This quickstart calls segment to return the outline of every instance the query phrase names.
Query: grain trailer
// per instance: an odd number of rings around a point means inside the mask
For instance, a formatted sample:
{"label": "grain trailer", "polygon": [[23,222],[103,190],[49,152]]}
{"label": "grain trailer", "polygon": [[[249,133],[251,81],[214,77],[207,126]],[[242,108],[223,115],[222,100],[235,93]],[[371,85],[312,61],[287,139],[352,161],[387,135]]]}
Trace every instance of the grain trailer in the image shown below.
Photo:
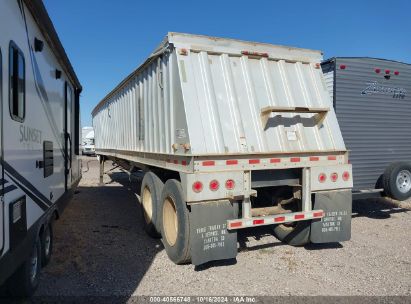
{"label": "grain trailer", "polygon": [[96,154],[100,157],[102,173],[105,160],[110,159],[130,170],[137,167],[146,172],[142,181],[140,198],[145,230],[152,236],[161,236],[169,259],[178,264],[190,261],[196,265],[212,260],[234,258],[237,253],[237,230],[271,224],[274,233],[279,239],[292,245],[344,241],[350,239],[352,175],[347,153],[320,67],[322,52],[267,44],[177,33],[170,33],[145,62],[125,79],[100,102],[92,112],[95,134]]}
{"label": "grain trailer", "polygon": [[411,129],[411,65],[391,60],[362,57],[338,57],[323,61],[322,67],[328,87],[345,142],[350,152],[350,160],[353,166],[354,182],[354,193],[383,193],[397,200],[405,200],[411,196],[411,137],[409,133]]}
{"label": "grain trailer", "polygon": [[79,137],[79,97],[81,86],[44,6],[41,0],[9,0],[0,2],[0,160],[0,289],[6,289],[11,295],[30,296],[35,290],[39,281],[39,271],[50,261],[53,245],[53,221],[60,217],[65,205],[71,197],[81,177],[81,165],[78,157]]}

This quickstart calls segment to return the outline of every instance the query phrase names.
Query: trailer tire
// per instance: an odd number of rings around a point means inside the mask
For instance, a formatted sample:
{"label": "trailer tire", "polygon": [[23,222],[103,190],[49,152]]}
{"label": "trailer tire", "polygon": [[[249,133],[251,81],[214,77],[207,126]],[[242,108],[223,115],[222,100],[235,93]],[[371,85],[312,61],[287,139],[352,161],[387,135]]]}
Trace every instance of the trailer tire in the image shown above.
{"label": "trailer tire", "polygon": [[43,232],[41,236],[41,257],[42,265],[43,267],[49,264],[49,263],[51,259],[53,248],[53,234],[52,223],[52,219],[50,219],[50,220],[45,227]]}
{"label": "trailer tire", "polygon": [[311,221],[302,221],[300,222],[296,222],[294,227],[289,226],[281,224],[281,225],[274,226],[273,233],[275,237],[281,241],[293,246],[304,246],[310,242],[310,231]]}
{"label": "trailer tire", "polygon": [[168,257],[176,264],[184,264],[191,261],[190,246],[189,219],[189,212],[184,199],[183,190],[180,182],[174,179],[171,179],[166,182],[161,195],[161,214],[162,240]]}
{"label": "trailer tire", "polygon": [[142,181],[140,194],[141,202],[140,204],[142,217],[143,227],[146,232],[150,236],[154,238],[161,238],[161,231],[159,219],[159,210],[161,194],[163,189],[164,185],[160,178],[152,172],[147,172],[144,176]]}
{"label": "trailer tire", "polygon": [[394,199],[401,201],[408,199],[411,195],[411,163],[403,162],[394,162],[388,166],[383,175],[383,186],[385,194]]}
{"label": "trailer tire", "polygon": [[30,255],[11,277],[8,282],[8,290],[12,297],[28,297],[32,296],[36,289],[39,283],[39,276],[41,269],[41,242],[40,238],[37,238],[32,248]]}

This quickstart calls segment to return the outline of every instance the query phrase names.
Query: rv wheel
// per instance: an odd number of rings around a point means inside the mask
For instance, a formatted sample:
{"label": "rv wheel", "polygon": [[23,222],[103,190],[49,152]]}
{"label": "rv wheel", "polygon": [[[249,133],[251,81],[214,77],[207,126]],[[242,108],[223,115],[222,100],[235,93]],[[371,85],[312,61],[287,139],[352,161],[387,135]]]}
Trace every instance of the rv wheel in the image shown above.
{"label": "rv wheel", "polygon": [[41,241],[39,237],[32,247],[32,251],[29,257],[18,269],[13,275],[10,279],[8,283],[8,289],[12,296],[19,297],[30,297],[35,291],[39,283],[39,276],[41,268]]}
{"label": "rv wheel", "polygon": [[185,202],[183,198],[184,197],[181,184],[176,180],[172,179],[167,181],[164,187],[161,198],[161,208],[162,238],[165,249],[169,258],[176,264],[182,264],[190,262],[191,258],[190,254],[189,233],[189,213]]}
{"label": "rv wheel", "polygon": [[411,195],[411,163],[403,162],[396,162],[389,165],[385,171],[383,175],[383,185],[385,193],[390,197],[394,199],[402,201],[408,199]]}
{"label": "rv wheel", "polygon": [[157,238],[161,236],[160,233],[161,229],[159,223],[159,212],[160,198],[162,190],[164,186],[163,182],[152,172],[147,172],[144,176],[141,187],[140,197],[141,203],[140,205],[141,209],[143,226],[148,235]]}
{"label": "rv wheel", "polygon": [[50,262],[52,253],[53,245],[53,240],[52,219],[51,219],[44,229],[41,239],[41,243],[42,261],[42,267],[46,266]]}

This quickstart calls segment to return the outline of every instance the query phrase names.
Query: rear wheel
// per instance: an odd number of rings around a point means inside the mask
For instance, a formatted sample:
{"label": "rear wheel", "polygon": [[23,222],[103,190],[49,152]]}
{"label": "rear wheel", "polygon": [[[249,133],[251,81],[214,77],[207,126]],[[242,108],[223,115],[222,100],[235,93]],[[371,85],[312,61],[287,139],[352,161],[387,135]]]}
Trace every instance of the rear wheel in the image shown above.
{"label": "rear wheel", "polygon": [[411,197],[411,164],[406,162],[396,162],[389,165],[385,171],[383,177],[383,185],[385,193],[390,197],[394,199],[402,201],[407,199]]}
{"label": "rear wheel", "polygon": [[152,172],[147,172],[144,176],[141,187],[140,197],[141,199],[141,211],[143,219],[143,226],[146,232],[151,236],[157,238],[161,236],[160,234],[159,209],[161,193],[164,185],[160,179]]}
{"label": "rear wheel", "polygon": [[30,297],[35,291],[38,285],[39,281],[39,276],[41,268],[41,241],[39,237],[33,246],[29,257],[18,269],[9,280],[8,285],[8,289],[12,296],[19,297]]}
{"label": "rear wheel", "polygon": [[[311,221],[301,221],[297,222],[282,224],[274,226],[273,231],[274,236],[281,241],[293,246],[302,246],[308,244],[310,241],[310,232]],[[301,200],[296,198],[290,198],[288,199],[279,199],[279,205],[283,209],[289,212],[297,212],[301,210]]]}
{"label": "rear wheel", "polygon": [[182,264],[190,262],[191,258],[190,252],[189,233],[189,212],[187,208],[186,203],[183,198],[183,192],[182,187],[179,181],[172,179],[167,181],[164,187],[161,198],[161,216],[163,243],[168,256],[175,264]]}

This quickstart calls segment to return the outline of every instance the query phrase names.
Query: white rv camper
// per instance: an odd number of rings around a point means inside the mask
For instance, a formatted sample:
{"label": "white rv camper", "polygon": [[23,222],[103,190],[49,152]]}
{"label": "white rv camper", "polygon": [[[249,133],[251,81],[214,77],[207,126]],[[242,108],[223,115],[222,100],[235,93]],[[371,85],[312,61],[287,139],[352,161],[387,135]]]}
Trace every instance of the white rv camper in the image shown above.
{"label": "white rv camper", "polygon": [[0,182],[0,285],[13,295],[29,296],[33,293],[38,283],[38,275],[41,268],[50,260],[53,239],[52,222],[59,217],[65,204],[69,199],[81,177],[80,164],[78,156],[79,138],[79,96],[81,86],[76,76],[41,0],[9,0],[0,2],[0,114],[1,118],[0,129],[1,138],[0,143]]}
{"label": "white rv camper", "polygon": [[237,229],[273,224],[273,232],[279,239],[292,245],[300,245],[310,242],[319,243],[344,241],[350,239],[352,174],[347,152],[320,68],[322,52],[267,44],[177,33],[170,33],[160,46],[144,63],[123,81],[97,105],[92,114],[95,133],[96,153],[101,161],[101,175],[105,159],[112,159],[126,168],[142,168],[145,172],[141,188],[141,205],[145,230],[152,235],[162,236],[167,255],[177,264],[191,261],[196,265],[212,260],[234,258],[237,253]]}

